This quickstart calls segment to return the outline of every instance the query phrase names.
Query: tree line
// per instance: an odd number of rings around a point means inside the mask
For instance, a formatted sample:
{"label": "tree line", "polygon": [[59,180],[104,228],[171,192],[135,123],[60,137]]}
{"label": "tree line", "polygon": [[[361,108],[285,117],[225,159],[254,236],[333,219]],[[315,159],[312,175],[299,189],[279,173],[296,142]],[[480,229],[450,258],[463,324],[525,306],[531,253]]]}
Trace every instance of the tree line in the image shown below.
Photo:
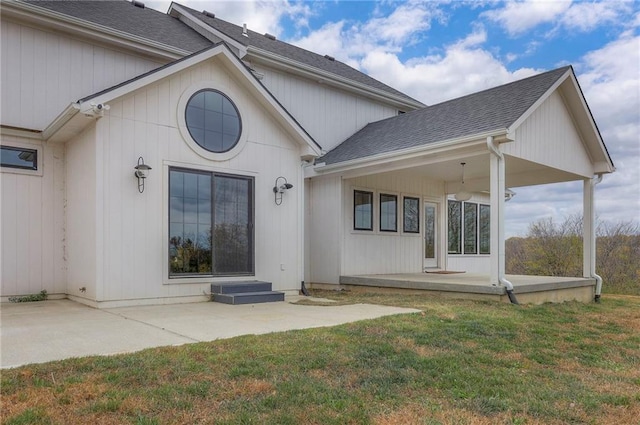
{"label": "tree line", "polygon": [[[506,273],[511,274],[553,276],[583,276],[582,216],[574,215],[566,218],[560,223],[555,222],[550,218],[540,220],[530,224],[526,237],[512,237],[506,241]],[[640,295],[640,226],[632,220],[614,223],[598,220],[596,227],[596,271],[603,279],[603,293],[615,293]]]}

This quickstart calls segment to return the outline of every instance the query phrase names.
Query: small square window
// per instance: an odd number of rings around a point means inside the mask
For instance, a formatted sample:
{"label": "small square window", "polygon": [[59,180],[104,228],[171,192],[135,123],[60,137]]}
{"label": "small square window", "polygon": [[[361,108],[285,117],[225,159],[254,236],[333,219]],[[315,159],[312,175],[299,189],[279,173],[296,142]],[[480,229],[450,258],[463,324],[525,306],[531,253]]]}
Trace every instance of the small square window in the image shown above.
{"label": "small square window", "polygon": [[37,149],[30,149],[8,146],[0,146],[0,166],[4,167],[28,170],[38,170],[37,157]]}

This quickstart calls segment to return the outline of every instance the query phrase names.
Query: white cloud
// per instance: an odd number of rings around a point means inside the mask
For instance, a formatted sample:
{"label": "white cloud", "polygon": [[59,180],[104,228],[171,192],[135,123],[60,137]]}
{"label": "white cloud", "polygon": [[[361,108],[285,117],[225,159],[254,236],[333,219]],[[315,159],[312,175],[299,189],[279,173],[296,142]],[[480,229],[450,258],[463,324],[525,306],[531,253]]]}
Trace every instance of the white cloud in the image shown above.
{"label": "white cloud", "polygon": [[[290,2],[286,0],[267,0],[257,1],[235,0],[215,1],[209,0],[205,1],[199,0],[182,0],[178,3],[199,11],[206,10],[227,21],[239,25],[246,23],[249,29],[261,33],[269,33],[277,36],[281,35],[283,30],[281,23],[282,17],[287,17],[300,26],[307,25],[309,16],[313,16],[312,3],[296,2]],[[167,11],[171,1],[147,1],[146,5],[160,11]]]}
{"label": "white cloud", "polygon": [[507,2],[503,8],[485,12],[481,15],[492,21],[499,23],[511,35],[519,35],[540,24],[554,21],[571,7],[571,1],[561,0],[542,1],[538,0],[528,0],[520,2]]}
{"label": "white cloud", "polygon": [[553,28],[547,32],[547,36],[554,34],[561,28],[571,31],[587,32],[601,26],[619,22],[621,14],[629,12],[632,3],[627,1],[593,1],[589,2],[583,1],[573,2],[569,0],[526,0],[517,2],[507,2],[504,7],[484,12],[481,16],[499,24],[512,36],[519,36],[536,27],[543,24],[552,24]]}
{"label": "white cloud", "polygon": [[395,54],[375,50],[370,52],[361,60],[362,68],[372,76],[407,93],[427,104],[433,104],[529,76],[537,72],[533,69],[524,68],[511,72],[490,52],[480,46],[486,39],[486,32],[479,26],[475,31],[452,45],[446,47],[441,54],[429,55],[402,63]]}

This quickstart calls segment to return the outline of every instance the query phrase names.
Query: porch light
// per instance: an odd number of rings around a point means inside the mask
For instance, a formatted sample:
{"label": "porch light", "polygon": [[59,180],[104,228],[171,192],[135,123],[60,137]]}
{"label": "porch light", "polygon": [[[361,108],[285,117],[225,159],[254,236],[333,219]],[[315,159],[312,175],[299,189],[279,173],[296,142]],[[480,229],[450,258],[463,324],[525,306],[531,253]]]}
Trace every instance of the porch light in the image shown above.
{"label": "porch light", "polygon": [[284,192],[294,187],[293,185],[287,182],[286,178],[280,176],[275,180],[275,184],[273,189],[275,200],[275,205],[281,205],[282,201],[282,197]]}
{"label": "porch light", "polygon": [[465,186],[464,177],[464,167],[466,164],[465,162],[461,162],[462,170],[462,179],[460,187],[458,191],[455,195],[455,199],[458,201],[465,201],[469,200],[472,196],[472,194],[466,190]]}
{"label": "porch light", "polygon": [[149,173],[152,168],[144,163],[143,157],[139,157],[138,163],[134,168],[134,174],[136,178],[137,176],[138,182],[138,189],[140,193],[144,193],[144,183]]}

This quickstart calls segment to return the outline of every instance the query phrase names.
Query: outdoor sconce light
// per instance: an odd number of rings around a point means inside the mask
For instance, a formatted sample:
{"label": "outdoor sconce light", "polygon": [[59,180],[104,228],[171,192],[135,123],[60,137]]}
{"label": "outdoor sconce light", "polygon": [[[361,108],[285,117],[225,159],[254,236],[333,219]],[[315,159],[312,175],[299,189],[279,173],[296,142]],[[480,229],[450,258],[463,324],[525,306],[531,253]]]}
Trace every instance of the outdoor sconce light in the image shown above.
{"label": "outdoor sconce light", "polygon": [[149,172],[152,168],[144,163],[143,157],[139,157],[137,166],[134,167],[135,171],[134,174],[138,180],[138,189],[139,193],[144,193],[144,182],[147,177]]}
{"label": "outdoor sconce light", "polygon": [[273,189],[275,200],[275,205],[281,205],[282,201],[282,197],[284,192],[294,187],[293,185],[287,182],[286,178],[279,176],[275,181],[275,185]]}
{"label": "outdoor sconce light", "polygon": [[461,185],[459,190],[455,195],[455,199],[458,201],[465,201],[469,200],[472,196],[471,192],[466,191],[464,179],[464,167],[466,164],[465,162],[461,162],[462,170],[462,178]]}

